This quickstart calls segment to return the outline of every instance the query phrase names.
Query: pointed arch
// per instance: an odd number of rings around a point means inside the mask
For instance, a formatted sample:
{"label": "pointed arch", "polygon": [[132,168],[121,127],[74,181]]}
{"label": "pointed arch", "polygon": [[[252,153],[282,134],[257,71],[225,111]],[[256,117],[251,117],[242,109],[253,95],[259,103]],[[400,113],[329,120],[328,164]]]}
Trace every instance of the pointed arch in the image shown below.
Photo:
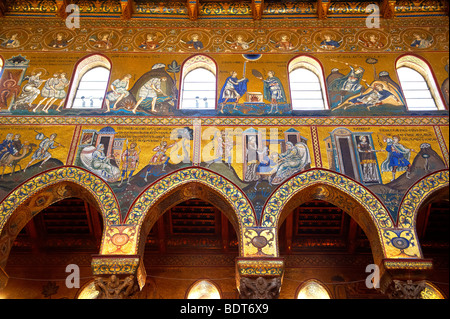
{"label": "pointed arch", "polygon": [[[256,225],[256,219],[252,205],[243,192],[234,184],[222,176],[206,169],[194,167],[180,170],[168,175],[152,184],[135,200],[130,209],[125,220],[125,224],[134,224],[140,231],[141,245],[151,228],[160,216],[169,208],[187,199],[198,198],[211,202],[225,214],[239,235],[242,233],[242,228]],[[135,251],[142,251],[141,246]],[[242,246],[240,242],[240,250]]]}
{"label": "pointed arch", "polygon": [[318,199],[330,202],[343,210],[347,213],[359,224],[366,234],[369,240],[375,260],[379,261],[386,256],[383,240],[382,230],[386,228],[392,228],[394,224],[388,211],[375,195],[362,185],[341,174],[327,170],[314,168],[298,174],[294,176],[282,184],[277,189],[267,201],[263,209],[263,213],[261,217],[261,226],[279,228],[286,217],[293,209],[306,202],[314,199]]}
{"label": "pointed arch", "polygon": [[[23,203],[33,197],[35,197],[42,191],[51,187],[55,188],[60,195],[69,190],[64,187],[55,187],[67,183],[74,185],[80,189],[84,190],[91,196],[90,200],[97,204],[103,218],[105,225],[116,224],[120,223],[120,212],[117,200],[112,190],[106,182],[92,173],[80,168],[72,166],[66,166],[50,170],[37,175],[25,182],[10,193],[0,204],[0,234],[5,224]],[[51,204],[44,202],[42,209]],[[65,197],[61,196],[61,199]]]}
{"label": "pointed arch", "polygon": [[441,170],[424,177],[411,186],[403,198],[399,208],[398,221],[398,228],[416,228],[416,222],[418,213],[421,206],[434,195],[447,188],[447,193],[448,195],[449,181],[449,170]]}
{"label": "pointed arch", "polygon": [[33,177],[18,187],[7,196],[0,204],[0,268],[4,267],[6,263],[13,242],[23,227],[36,215],[43,210],[54,203],[66,198],[75,197],[80,198],[95,206],[102,216],[104,226],[114,224],[120,222],[119,206],[115,197],[111,189],[103,180],[89,172],[76,167],[63,167],[48,171]]}
{"label": "pointed arch", "polygon": [[302,283],[301,283],[297,289],[295,296],[296,299],[331,299],[331,293],[328,287],[320,281],[316,279],[309,279]]}

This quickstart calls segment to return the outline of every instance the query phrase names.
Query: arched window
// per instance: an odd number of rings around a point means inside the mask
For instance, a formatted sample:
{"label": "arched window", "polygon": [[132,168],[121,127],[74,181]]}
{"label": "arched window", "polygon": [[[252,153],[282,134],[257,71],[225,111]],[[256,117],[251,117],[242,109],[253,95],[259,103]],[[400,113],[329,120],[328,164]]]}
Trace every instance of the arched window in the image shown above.
{"label": "arched window", "polygon": [[292,60],[289,64],[288,71],[289,69],[289,80],[292,108],[294,110],[320,110],[329,109],[328,102],[326,96],[326,89],[323,77],[322,67],[318,61],[308,56],[301,56]]}
{"label": "arched window", "polygon": [[213,283],[211,281],[205,280],[201,280],[196,282],[188,289],[186,296],[186,299],[221,299],[221,295],[219,290],[217,286]]}
{"label": "arched window", "polygon": [[3,59],[0,55],[0,77],[1,79],[3,68]]}
{"label": "arched window", "polygon": [[326,287],[316,280],[309,280],[300,285],[296,295],[296,299],[331,299],[330,295]]}
{"label": "arched window", "polygon": [[183,76],[182,81],[180,102],[179,109],[215,109],[216,105],[216,75],[217,69],[213,60],[208,57],[202,55],[198,55],[191,58],[184,63],[182,71]]}
{"label": "arched window", "polygon": [[85,58],[78,63],[75,70],[70,90],[68,103],[66,107],[76,109],[101,109],[102,107],[110,76],[111,64],[108,59],[101,55],[92,55]]}
{"label": "arched window", "polygon": [[445,107],[440,97],[438,89],[434,79],[433,78],[431,70],[426,62],[416,56],[408,55],[398,59],[396,65],[398,77],[401,85],[408,109],[409,110],[444,110]]}
{"label": "arched window", "polygon": [[433,284],[430,282],[426,282],[425,284],[425,288],[421,293],[421,299],[446,299],[442,292]]}

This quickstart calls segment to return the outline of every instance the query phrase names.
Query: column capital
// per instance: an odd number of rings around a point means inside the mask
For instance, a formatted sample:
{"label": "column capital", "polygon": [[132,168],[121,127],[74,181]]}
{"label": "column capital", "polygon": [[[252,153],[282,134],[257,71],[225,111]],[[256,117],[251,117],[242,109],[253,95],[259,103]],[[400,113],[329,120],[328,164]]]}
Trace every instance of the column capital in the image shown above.
{"label": "column capital", "polygon": [[132,276],[141,290],[145,284],[146,278],[146,271],[141,256],[137,255],[93,255],[91,266],[94,277],[102,278],[109,278],[109,280],[116,280],[116,278],[110,278],[113,275],[117,276],[121,280]]}
{"label": "column capital", "polygon": [[393,298],[397,298],[412,299],[413,294],[419,294],[424,289],[426,280],[433,269],[433,264],[431,259],[383,259],[380,269],[380,288],[382,292],[387,294]]}
{"label": "column capital", "polygon": [[278,299],[280,290],[284,273],[284,258],[261,258],[239,257],[236,260],[236,282],[240,295],[240,299]]}

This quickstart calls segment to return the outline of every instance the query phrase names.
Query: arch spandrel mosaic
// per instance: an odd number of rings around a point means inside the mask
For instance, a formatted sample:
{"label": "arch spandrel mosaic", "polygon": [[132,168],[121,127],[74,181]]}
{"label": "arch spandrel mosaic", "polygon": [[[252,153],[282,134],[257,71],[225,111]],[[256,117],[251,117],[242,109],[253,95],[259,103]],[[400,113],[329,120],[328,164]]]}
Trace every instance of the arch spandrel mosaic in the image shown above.
{"label": "arch spandrel mosaic", "polygon": [[[433,187],[448,187],[448,181],[440,182],[439,172],[448,172],[448,109],[413,114],[408,111],[395,68],[397,58],[409,54],[423,58],[432,70],[431,77],[439,91],[436,95],[448,104],[448,21],[441,17],[422,19],[419,27],[414,20],[394,20],[375,30],[368,30],[361,19],[346,20],[344,26],[328,20],[318,27],[317,22],[308,22],[301,30],[291,21],[264,22],[257,28],[248,21],[237,21],[234,29],[222,21],[202,21],[195,30],[189,30],[189,22],[180,22],[180,28],[168,28],[159,21],[130,21],[126,28],[107,27],[98,19],[86,19],[82,28],[69,30],[61,20],[30,19],[18,27],[16,17],[4,18],[0,30],[0,53],[3,63],[0,81],[0,200],[9,207],[0,214],[2,226],[15,208],[14,193],[29,196],[27,192],[34,177],[50,175],[56,169],[66,173],[79,169],[104,186],[108,196],[100,200],[111,218],[102,246],[103,254],[135,254],[138,250],[138,222],[142,216],[132,213],[137,203],[149,203],[146,192],[153,186],[170,182],[173,187],[185,183],[179,172],[198,172],[231,188],[247,199],[246,208],[238,216],[243,256],[278,256],[276,219],[270,224],[264,223],[264,207],[268,207],[287,186],[297,182],[317,183],[308,179],[325,170],[329,176],[342,176],[340,187],[356,187],[375,202],[378,209],[364,208],[369,212],[367,222],[376,225],[382,252],[378,254],[392,258],[421,258],[413,225],[397,222],[418,207],[403,206],[419,181],[426,180]],[[292,111],[289,78],[289,63],[303,54],[318,60],[326,87],[325,95],[330,109],[319,111]],[[81,108],[68,109],[70,81],[76,80],[77,63],[95,52],[111,63],[108,87],[105,94],[112,107],[92,108],[89,95]],[[206,56],[216,65],[216,101],[198,98],[198,104],[186,111],[178,109],[184,62]],[[229,79],[241,82],[239,99],[218,104]],[[50,83],[59,83],[52,100],[47,94]],[[113,91],[118,88],[127,93],[118,101]],[[121,15],[119,7],[107,12],[113,15]],[[147,9],[139,5],[138,14],[147,14]],[[84,7],[86,14],[97,9]],[[340,14],[337,6],[329,12]],[[276,94],[269,88],[276,84]],[[48,102],[48,108],[37,107]],[[113,26],[122,24],[114,19]],[[280,213],[274,206],[273,215]],[[158,89],[148,89],[154,84]]]}

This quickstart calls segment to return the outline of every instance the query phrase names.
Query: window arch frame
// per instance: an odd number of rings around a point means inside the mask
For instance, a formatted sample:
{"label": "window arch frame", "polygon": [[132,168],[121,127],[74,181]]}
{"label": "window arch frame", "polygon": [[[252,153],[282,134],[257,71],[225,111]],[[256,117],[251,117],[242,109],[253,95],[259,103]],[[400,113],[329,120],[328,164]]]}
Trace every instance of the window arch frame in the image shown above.
{"label": "window arch frame", "polygon": [[[417,55],[408,53],[398,56],[395,62],[395,69],[397,78],[405,100],[406,107],[408,111],[436,111],[447,110],[447,107],[444,98],[440,89],[437,82],[434,72],[431,66],[428,61]],[[403,91],[403,87],[398,73],[398,69],[402,67],[407,67],[419,73],[424,79],[428,87],[430,93],[436,105],[436,109],[430,110],[418,110],[410,109],[405,95]],[[414,61],[408,61],[406,60],[409,56]]]}
{"label": "window arch frame", "polygon": [[[180,79],[179,84],[179,97],[177,105],[177,109],[190,111],[197,110],[197,111],[216,110],[217,109],[218,93],[218,66],[215,60],[211,57],[207,55],[203,54],[198,54],[191,56],[184,61],[181,67]],[[191,72],[199,68],[205,69],[213,74],[215,78],[215,87],[214,104],[214,108],[203,109],[199,108],[200,109],[192,108],[182,108],[183,94],[184,80],[187,75]],[[206,64],[206,66],[194,66],[199,62],[192,62],[191,66],[189,63],[198,57],[203,57],[211,62],[211,65]]]}
{"label": "window arch frame", "polygon": [[[292,111],[319,111],[330,110],[330,105],[328,95],[328,90],[326,84],[324,70],[322,63],[316,58],[306,54],[302,54],[295,57],[290,60],[287,65],[287,70],[289,89],[290,98],[291,106]],[[291,78],[291,72],[292,72],[299,68],[304,68],[310,71],[316,75],[319,81],[321,88],[322,97],[324,108],[322,109],[294,109],[293,101],[292,97]],[[302,64],[309,64],[309,67],[302,66]]]}
{"label": "window arch frame", "polygon": [[[72,73],[72,77],[70,81],[69,88],[66,101],[65,102],[64,109],[72,109],[73,107],[74,100],[76,96],[80,82],[84,75],[89,71],[97,67],[103,67],[109,70],[109,74],[107,84],[103,98],[102,105],[100,109],[102,111],[105,107],[105,98],[108,90],[108,86],[110,82],[111,78],[112,64],[111,60],[106,56],[102,54],[97,53],[93,53],[82,58],[78,60],[76,64]],[[96,56],[100,57],[98,61],[88,62],[90,61],[84,62]],[[81,71],[78,70],[81,68]]]}
{"label": "window arch frame", "polygon": [[0,54],[0,79],[3,73],[4,65],[5,63],[3,58]]}
{"label": "window arch frame", "polygon": [[189,299],[189,295],[192,289],[196,286],[202,282],[206,282],[212,285],[217,291],[219,295],[219,299],[223,299],[223,294],[218,284],[217,284],[211,280],[206,278],[202,278],[195,281],[189,286],[185,293],[184,299]]}
{"label": "window arch frame", "polygon": [[319,280],[314,278],[310,278],[301,283],[297,288],[294,297],[294,299],[299,299],[298,296],[302,289],[311,283],[316,283],[326,291],[329,297],[329,299],[333,299],[334,298],[329,288],[329,287]]}

